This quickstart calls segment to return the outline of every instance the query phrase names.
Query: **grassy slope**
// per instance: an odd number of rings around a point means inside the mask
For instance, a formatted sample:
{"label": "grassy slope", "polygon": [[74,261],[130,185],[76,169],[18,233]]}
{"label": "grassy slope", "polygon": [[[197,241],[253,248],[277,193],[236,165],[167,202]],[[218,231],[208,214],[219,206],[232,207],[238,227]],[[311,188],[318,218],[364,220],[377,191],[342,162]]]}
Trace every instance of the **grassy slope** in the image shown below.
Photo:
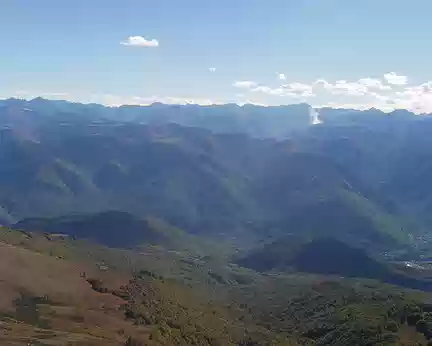
{"label": "grassy slope", "polygon": [[[147,247],[139,253],[126,250],[115,250],[78,241],[66,240],[39,234],[5,230],[0,231],[0,242],[14,244],[1,246],[9,250],[0,252],[12,265],[2,267],[6,274],[12,268],[20,270],[7,279],[10,285],[1,289],[6,313],[14,319],[12,299],[16,307],[22,288],[26,287],[24,298],[49,296],[49,301],[36,300],[39,313],[38,321],[49,325],[28,324],[17,325],[9,319],[5,319],[8,330],[8,340],[23,338],[27,341],[41,338],[40,333],[45,333],[51,342],[61,344],[60,340],[86,339],[83,344],[97,345],[102,334],[106,336],[105,344],[116,344],[130,335],[148,345],[189,345],[195,342],[201,345],[228,345],[251,339],[261,344],[304,345],[320,344],[324,345],[359,344],[401,345],[400,340],[414,337],[422,339],[413,327],[400,323],[411,305],[421,307],[426,296],[370,281],[330,279],[323,276],[294,274],[285,276],[263,275],[236,267],[214,256],[201,256],[179,251],[168,251],[158,247]],[[89,276],[101,280],[100,286],[118,295],[94,292],[80,274],[84,271]],[[129,301],[125,310],[120,309],[118,294]],[[108,270],[99,270],[102,263]]]}
{"label": "grassy slope", "polygon": [[0,275],[2,279],[0,286],[1,296],[0,302],[2,335],[0,339],[9,344],[26,344],[38,341],[42,344],[65,344],[70,343],[80,345],[119,345],[125,340],[125,334],[148,335],[148,331],[136,329],[125,322],[121,313],[118,309],[123,302],[120,298],[110,295],[105,295],[95,292],[81,275],[82,271],[91,273],[91,269],[82,264],[76,264],[53,257],[0,242]]}

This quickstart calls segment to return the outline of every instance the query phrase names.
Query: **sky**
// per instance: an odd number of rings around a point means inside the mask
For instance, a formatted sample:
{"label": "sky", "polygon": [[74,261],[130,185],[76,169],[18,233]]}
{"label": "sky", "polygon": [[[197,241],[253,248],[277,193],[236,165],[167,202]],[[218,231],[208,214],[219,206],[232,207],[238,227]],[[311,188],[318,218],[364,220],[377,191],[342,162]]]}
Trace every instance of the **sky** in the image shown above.
{"label": "sky", "polygon": [[95,102],[109,105],[132,104],[149,104],[154,102],[212,104],[226,103],[276,105],[306,102],[316,107],[379,108],[385,110],[404,108],[419,112],[432,112],[432,78],[431,59],[432,53],[430,19],[432,1],[427,0],[139,0],[0,0],[0,97],[32,98],[38,96],[82,102]]}

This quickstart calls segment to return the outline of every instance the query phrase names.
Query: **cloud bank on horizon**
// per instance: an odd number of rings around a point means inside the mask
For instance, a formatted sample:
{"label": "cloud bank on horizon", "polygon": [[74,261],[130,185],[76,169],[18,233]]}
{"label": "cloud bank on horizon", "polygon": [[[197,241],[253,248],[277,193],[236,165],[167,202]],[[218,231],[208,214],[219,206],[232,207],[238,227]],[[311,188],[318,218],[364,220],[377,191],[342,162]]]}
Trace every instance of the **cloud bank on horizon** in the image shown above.
{"label": "cloud bank on horizon", "polygon": [[[271,96],[275,96],[295,99],[301,102],[307,102],[314,105],[317,108],[327,107],[338,108],[349,108],[362,110],[366,109],[375,108],[388,112],[397,109],[406,109],[418,114],[423,113],[432,113],[432,81],[427,81],[423,83],[415,85],[409,85],[409,77],[393,72],[383,74],[382,78],[365,77],[354,81],[340,80],[330,82],[325,79],[318,79],[310,83],[297,82],[293,82],[273,87],[268,86],[252,80],[242,81],[235,81],[231,86],[244,90],[251,94],[265,94]],[[317,104],[316,99],[324,100],[325,101]]]}

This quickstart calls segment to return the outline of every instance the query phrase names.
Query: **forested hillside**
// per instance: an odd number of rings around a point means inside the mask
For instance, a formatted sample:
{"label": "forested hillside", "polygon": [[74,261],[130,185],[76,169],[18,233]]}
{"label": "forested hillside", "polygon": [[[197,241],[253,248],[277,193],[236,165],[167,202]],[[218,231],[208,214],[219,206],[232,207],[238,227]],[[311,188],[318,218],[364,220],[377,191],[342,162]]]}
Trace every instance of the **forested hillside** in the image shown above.
{"label": "forested hillside", "polygon": [[[422,160],[408,153],[428,139],[421,135],[429,124],[428,120],[376,113],[374,118],[358,112],[339,114],[322,125],[306,126],[301,129],[286,125],[291,135],[283,139],[261,139],[247,136],[240,128],[238,133],[216,134],[204,129],[168,124],[172,119],[149,125],[113,120],[116,110],[94,105],[82,105],[36,99],[28,102],[17,100],[3,101],[0,116],[2,126],[0,152],[0,218],[8,224],[30,217],[56,217],[74,213],[102,212],[108,210],[119,210],[141,216],[149,215],[161,218],[189,232],[201,234],[224,234],[229,237],[260,238],[288,233],[335,235],[348,241],[387,247],[399,242],[406,243],[416,234],[428,225],[429,219],[424,211],[429,200],[423,188],[421,198],[412,198],[415,190],[407,189],[401,181],[403,171],[407,176],[407,180],[421,184],[425,169],[414,172],[399,167],[404,160]],[[134,108],[136,114],[154,113],[162,106]],[[198,107],[205,117],[210,110]],[[260,111],[259,107],[241,108],[243,112],[250,109]],[[215,108],[223,113],[224,107]],[[266,117],[273,119],[271,111]]]}

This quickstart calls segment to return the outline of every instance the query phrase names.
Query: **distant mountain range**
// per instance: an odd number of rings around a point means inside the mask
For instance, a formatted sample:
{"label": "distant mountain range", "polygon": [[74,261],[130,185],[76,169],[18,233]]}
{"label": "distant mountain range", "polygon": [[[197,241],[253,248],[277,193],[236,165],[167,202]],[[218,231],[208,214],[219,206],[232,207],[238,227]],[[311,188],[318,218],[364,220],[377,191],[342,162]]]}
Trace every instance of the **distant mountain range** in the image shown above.
{"label": "distant mountain range", "polygon": [[245,133],[259,138],[274,137],[283,138],[296,130],[308,127],[311,123],[310,106],[306,104],[302,104],[279,107],[263,107],[251,105],[240,106],[233,104],[209,106],[187,105],[168,105],[157,103],[150,106],[134,106],[106,107],[96,104],[82,104],[63,101],[52,101],[41,98],[37,98],[29,101],[17,99],[0,100],[0,108],[3,115],[0,119],[0,126],[13,126],[17,124],[29,126],[50,122],[73,122],[86,121],[101,122],[112,121],[126,123],[149,124],[156,125],[174,123],[184,126],[204,128],[216,133]]}
{"label": "distant mountain range", "polygon": [[432,204],[432,185],[429,181],[432,165],[431,142],[432,118],[401,111],[386,114],[376,110],[361,111],[322,109],[320,113],[322,125],[310,125],[310,107],[306,105],[279,107],[238,106],[234,105],[204,107],[196,106],[172,106],[157,104],[147,107],[106,107],[40,99],[28,101],[13,99],[0,101],[0,223],[10,224],[25,218],[46,217],[59,217],[73,213],[97,213],[109,210],[119,210],[143,217],[152,215],[194,234],[224,235],[229,238],[247,240],[276,239],[289,233],[317,236],[333,236],[349,243],[385,249],[404,244],[423,243],[432,224],[429,209]]}
{"label": "distant mountain range", "polygon": [[398,120],[411,120],[425,117],[403,110],[394,111],[388,114],[376,109],[364,111],[345,109],[322,108],[317,112],[312,111],[311,105],[305,104],[298,104],[282,106],[270,106],[266,107],[247,104],[242,106],[231,104],[206,106],[192,105],[170,105],[157,103],[147,106],[133,106],[107,107],[97,104],[82,104],[59,100],[48,100],[39,97],[31,100],[13,99],[0,100],[0,107],[2,114],[0,121],[0,126],[37,124],[49,122],[71,122],[87,121],[100,122],[109,121],[159,125],[173,123],[184,126],[207,129],[215,133],[243,133],[260,138],[285,138],[294,132],[308,128],[312,125],[321,123],[346,126],[370,122],[374,126],[379,123],[385,124],[387,119]]}

